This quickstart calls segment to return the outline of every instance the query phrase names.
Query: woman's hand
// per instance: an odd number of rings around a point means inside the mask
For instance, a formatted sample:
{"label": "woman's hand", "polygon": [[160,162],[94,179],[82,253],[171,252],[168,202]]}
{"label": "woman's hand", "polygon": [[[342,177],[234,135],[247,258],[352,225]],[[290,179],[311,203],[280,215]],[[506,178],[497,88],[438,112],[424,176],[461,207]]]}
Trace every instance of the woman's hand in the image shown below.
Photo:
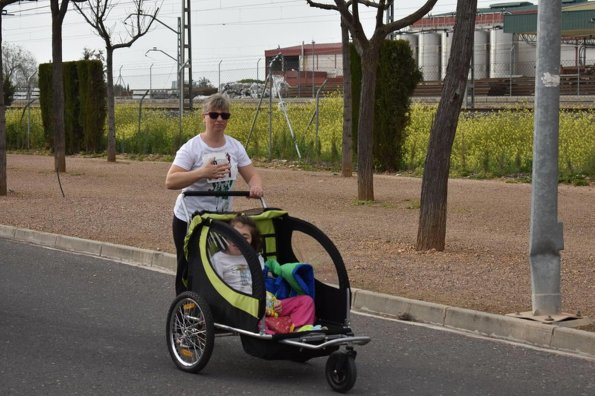
{"label": "woman's hand", "polygon": [[252,185],[254,186],[250,186],[250,198],[261,198],[264,194],[264,192],[262,186],[258,185]]}
{"label": "woman's hand", "polygon": [[229,175],[230,171],[230,167],[229,163],[221,164],[216,164],[211,161],[207,161],[202,167],[202,173],[206,179],[218,179],[223,178]]}

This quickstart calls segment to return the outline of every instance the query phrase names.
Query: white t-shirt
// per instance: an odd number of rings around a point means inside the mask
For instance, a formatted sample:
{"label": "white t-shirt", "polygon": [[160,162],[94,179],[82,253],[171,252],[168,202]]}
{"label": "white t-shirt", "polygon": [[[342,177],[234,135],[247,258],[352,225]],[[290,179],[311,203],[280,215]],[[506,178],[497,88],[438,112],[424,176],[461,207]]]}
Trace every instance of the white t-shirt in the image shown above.
{"label": "white t-shirt", "polygon": [[[245,257],[242,255],[230,255],[222,251],[219,251],[213,255],[211,259],[214,269],[225,282],[234,289],[248,294],[252,294],[252,282],[250,270]],[[264,260],[261,255],[258,255],[261,266],[261,269],[264,268]]]}
{"label": "white t-shirt", "polygon": [[[219,163],[229,162],[231,166],[229,175],[223,179],[213,180],[201,179],[182,190],[205,191],[231,191],[238,174],[238,169],[248,165],[252,163],[243,145],[233,137],[225,136],[225,144],[221,147],[213,148],[207,145],[199,134],[186,142],[177,152],[173,164],[189,171],[202,167],[206,161],[215,160]],[[186,197],[185,202],[189,217],[197,210],[204,210],[216,212],[231,211],[232,197]],[[181,220],[188,222],[182,203],[182,193],[177,198],[174,208],[174,215]]]}

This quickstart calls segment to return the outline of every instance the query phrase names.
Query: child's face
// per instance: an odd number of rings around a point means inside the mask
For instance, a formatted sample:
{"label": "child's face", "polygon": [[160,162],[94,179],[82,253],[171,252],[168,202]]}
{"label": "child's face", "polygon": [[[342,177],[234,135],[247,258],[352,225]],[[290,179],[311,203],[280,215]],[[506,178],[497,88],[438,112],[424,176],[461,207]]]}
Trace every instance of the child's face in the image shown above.
{"label": "child's face", "polygon": [[[247,243],[251,245],[252,241],[251,227],[247,225],[239,223],[235,223],[233,227],[238,233],[244,237]],[[230,255],[240,255],[241,253],[237,246],[233,243],[229,243],[228,250]]]}

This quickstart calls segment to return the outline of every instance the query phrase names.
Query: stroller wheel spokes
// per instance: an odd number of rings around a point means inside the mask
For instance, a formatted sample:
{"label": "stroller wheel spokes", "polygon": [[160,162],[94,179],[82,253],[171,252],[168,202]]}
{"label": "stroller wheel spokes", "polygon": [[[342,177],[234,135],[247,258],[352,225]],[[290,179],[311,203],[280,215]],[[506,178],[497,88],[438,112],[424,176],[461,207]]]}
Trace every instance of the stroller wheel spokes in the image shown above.
{"label": "stroller wheel spokes", "polygon": [[195,373],[201,370],[207,363],[210,358],[214,344],[214,325],[209,306],[203,298],[194,292],[186,292],[179,295],[174,301],[169,309],[166,332],[168,349],[172,358],[178,367],[182,370]]}

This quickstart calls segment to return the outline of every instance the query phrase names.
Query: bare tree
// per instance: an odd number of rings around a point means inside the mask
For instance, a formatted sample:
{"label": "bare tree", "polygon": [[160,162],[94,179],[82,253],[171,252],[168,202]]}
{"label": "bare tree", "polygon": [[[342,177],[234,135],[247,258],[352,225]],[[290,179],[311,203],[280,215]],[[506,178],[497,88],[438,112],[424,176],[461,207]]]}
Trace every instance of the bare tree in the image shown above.
{"label": "bare tree", "polygon": [[441,98],[432,128],[425,162],[420,203],[420,216],[416,247],[417,250],[424,250],[435,249],[441,252],[445,247],[448,178],[450,166],[450,157],[466,86],[473,47],[477,0],[458,0],[452,46]]}
{"label": "bare tree", "polygon": [[[2,57],[0,56],[0,196],[6,196],[8,192],[7,181],[7,174],[6,137],[6,125],[4,95],[3,80],[4,82]],[[0,0],[0,54],[2,53],[2,17],[4,9],[7,5],[17,2],[19,0]]]}
{"label": "bare tree", "polygon": [[27,86],[28,78],[34,75],[38,67],[37,62],[33,54],[18,44],[5,43],[2,47],[2,67],[3,75],[9,79],[13,85],[23,87]]}
{"label": "bare tree", "polygon": [[112,9],[116,7],[118,3],[111,0],[88,0],[88,7],[84,8],[75,3],[74,5],[87,22],[105,42],[107,70],[108,139],[107,158],[109,162],[116,162],[116,140],[115,117],[114,87],[113,80],[113,52],[117,49],[131,47],[134,42],[146,34],[157,16],[159,9],[160,8],[156,7],[148,12],[144,10],[145,0],[133,0],[132,2],[134,9],[130,14],[131,23],[125,24],[126,38],[119,34],[117,43],[111,42],[114,35],[114,28],[106,26],[106,22]]}
{"label": "bare tree", "polygon": [[[427,0],[425,4],[413,13],[399,20],[385,24],[384,12],[394,3],[394,0],[381,0],[377,2],[365,0],[352,0],[348,1],[334,0],[332,4],[306,0],[311,7],[338,11],[352,36],[355,47],[361,58],[362,80],[358,127],[358,199],[365,201],[374,200],[373,181],[373,141],[374,103],[376,84],[376,78],[380,49],[388,34],[412,24],[428,13],[438,0]],[[360,20],[359,5],[371,8],[376,8],[376,15],[375,28],[371,38],[367,38]]]}

